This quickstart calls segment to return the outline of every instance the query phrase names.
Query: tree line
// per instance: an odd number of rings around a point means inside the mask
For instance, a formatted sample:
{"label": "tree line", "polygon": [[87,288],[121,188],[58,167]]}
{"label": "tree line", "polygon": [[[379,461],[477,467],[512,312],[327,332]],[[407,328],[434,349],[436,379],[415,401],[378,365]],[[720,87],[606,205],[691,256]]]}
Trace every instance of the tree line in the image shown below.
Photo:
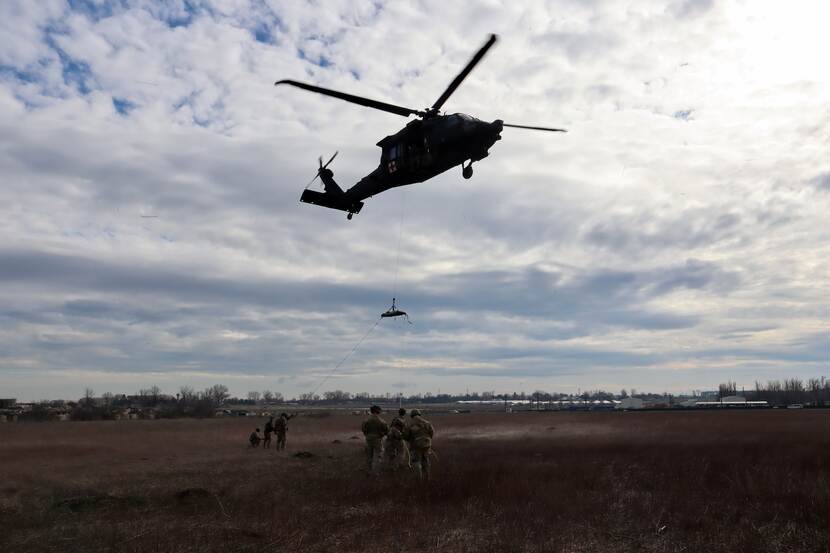
{"label": "tree line", "polygon": [[764,400],[773,405],[781,406],[795,404],[803,404],[821,407],[830,406],[830,381],[823,377],[804,380],[797,378],[792,378],[780,380],[768,380],[765,384],[756,380],[754,389],[746,393],[747,399],[756,400]]}
{"label": "tree line", "polygon": [[[639,393],[635,389],[625,390],[615,394],[601,390],[584,391],[574,394],[541,391],[501,393],[491,391],[456,394],[428,392],[408,395],[398,394],[371,394],[367,392],[353,393],[341,390],[326,391],[321,393],[303,393],[287,401],[282,393],[269,390],[249,391],[244,398],[232,397],[227,386],[216,384],[200,391],[188,386],[181,386],[175,395],[164,394],[157,385],[142,389],[136,395],[105,393],[97,397],[92,389],[87,388],[83,397],[76,401],[43,401],[35,404],[21,416],[25,420],[50,420],[58,412],[68,415],[71,420],[105,420],[119,418],[125,411],[142,416],[152,413],[153,418],[213,417],[219,409],[231,405],[265,406],[282,404],[288,401],[302,405],[324,405],[351,404],[363,406],[373,403],[396,402],[427,404],[448,403],[462,401],[533,401],[541,403],[567,399],[600,400],[621,399],[632,397],[656,401],[674,397],[669,394]],[[820,407],[830,407],[830,380],[821,377],[806,379],[792,378],[780,380],[756,381],[753,389],[739,391],[736,383],[731,380],[718,385],[718,398],[740,395],[751,401],[765,401],[774,406],[798,404]],[[693,392],[692,397],[700,395]]]}

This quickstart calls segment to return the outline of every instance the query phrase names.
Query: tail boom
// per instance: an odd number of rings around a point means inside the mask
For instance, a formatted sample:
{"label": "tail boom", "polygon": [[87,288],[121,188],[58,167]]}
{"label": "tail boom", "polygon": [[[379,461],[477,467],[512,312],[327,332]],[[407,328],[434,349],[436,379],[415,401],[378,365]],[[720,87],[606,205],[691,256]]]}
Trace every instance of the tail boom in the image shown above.
{"label": "tail boom", "polygon": [[306,189],[301,196],[300,201],[306,203],[347,212],[351,214],[359,213],[363,206],[363,202],[351,202],[345,194],[336,194],[329,192],[325,193]]}

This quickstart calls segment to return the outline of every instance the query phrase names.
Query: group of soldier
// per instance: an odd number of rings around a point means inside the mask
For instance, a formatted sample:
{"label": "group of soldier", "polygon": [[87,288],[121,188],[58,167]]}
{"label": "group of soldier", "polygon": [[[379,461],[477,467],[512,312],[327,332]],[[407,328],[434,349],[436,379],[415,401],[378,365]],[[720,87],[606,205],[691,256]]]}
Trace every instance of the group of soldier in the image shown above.
{"label": "group of soldier", "polygon": [[[382,465],[394,472],[404,467],[413,469],[419,477],[429,479],[431,465],[430,456],[435,454],[432,449],[433,427],[422,415],[419,409],[411,409],[409,421],[406,417],[407,411],[402,407],[389,424],[380,416],[381,408],[374,404],[370,409],[370,417],[363,422],[361,429],[366,443],[367,474],[375,474]],[[271,434],[277,434],[276,451],[285,450],[288,421],[297,414],[281,413],[276,422],[272,416],[264,426],[264,437],[258,428],[248,437],[251,447],[271,448]]]}
{"label": "group of soldier", "polygon": [[285,449],[286,439],[288,427],[288,420],[295,417],[297,414],[289,414],[282,412],[275,422],[273,415],[271,416],[264,426],[264,436],[260,436],[260,429],[256,428],[251,434],[249,438],[249,442],[252,447],[259,447],[261,444],[263,448],[270,448],[272,439],[270,435],[276,434],[277,439],[276,446],[276,450],[280,451]]}
{"label": "group of soldier", "polygon": [[402,467],[412,468],[421,478],[430,479],[432,440],[434,436],[434,428],[422,415],[419,409],[411,409],[409,422],[406,418],[406,409],[400,408],[397,415],[388,425],[380,416],[381,408],[374,404],[370,409],[370,417],[361,425],[366,442],[367,473],[374,474],[381,463],[394,472]]}

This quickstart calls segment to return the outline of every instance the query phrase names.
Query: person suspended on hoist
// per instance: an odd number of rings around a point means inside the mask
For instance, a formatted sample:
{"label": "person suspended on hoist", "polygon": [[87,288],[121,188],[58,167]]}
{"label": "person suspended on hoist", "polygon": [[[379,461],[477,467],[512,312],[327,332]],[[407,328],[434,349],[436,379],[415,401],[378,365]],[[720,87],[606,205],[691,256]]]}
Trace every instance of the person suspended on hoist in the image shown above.
{"label": "person suspended on hoist", "polygon": [[398,309],[396,306],[396,298],[393,298],[392,306],[388,310],[381,314],[381,318],[392,318],[401,316],[405,318],[408,323],[412,324],[406,312]]}

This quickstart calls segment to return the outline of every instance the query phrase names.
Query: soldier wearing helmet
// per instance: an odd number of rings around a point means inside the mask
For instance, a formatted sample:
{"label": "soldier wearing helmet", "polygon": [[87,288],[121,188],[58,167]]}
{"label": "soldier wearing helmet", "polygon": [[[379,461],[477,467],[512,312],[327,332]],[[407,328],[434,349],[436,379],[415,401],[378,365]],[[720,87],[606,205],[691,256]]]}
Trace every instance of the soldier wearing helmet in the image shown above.
{"label": "soldier wearing helmet", "polygon": [[403,466],[410,467],[410,457],[408,444],[403,438],[403,434],[406,429],[406,409],[400,408],[397,416],[392,419],[386,439],[384,450],[385,465],[390,469],[394,471]]}
{"label": "soldier wearing helmet", "polygon": [[280,451],[285,449],[288,425],[287,424],[289,419],[296,417],[296,414],[289,414],[282,412],[274,424],[274,432],[276,433],[277,439],[276,450]]}
{"label": "soldier wearing helmet", "polygon": [[420,410],[416,409],[412,409],[410,413],[411,419],[409,424],[404,431],[403,436],[409,443],[410,452],[412,464],[412,468],[416,470],[420,478],[430,479],[430,455],[434,430],[432,424],[422,417]]}
{"label": "soldier wearing helmet", "polygon": [[398,415],[394,418],[393,419],[391,424],[395,422],[396,421],[401,421],[404,427],[405,425],[406,427],[406,422],[405,417],[407,412],[405,408],[399,408],[398,413]]}
{"label": "soldier wearing helmet", "polygon": [[380,417],[381,409],[377,404],[370,407],[370,417],[364,421],[361,428],[366,441],[367,474],[373,474],[376,466],[382,455],[383,444],[383,440],[389,431],[389,425]]}

